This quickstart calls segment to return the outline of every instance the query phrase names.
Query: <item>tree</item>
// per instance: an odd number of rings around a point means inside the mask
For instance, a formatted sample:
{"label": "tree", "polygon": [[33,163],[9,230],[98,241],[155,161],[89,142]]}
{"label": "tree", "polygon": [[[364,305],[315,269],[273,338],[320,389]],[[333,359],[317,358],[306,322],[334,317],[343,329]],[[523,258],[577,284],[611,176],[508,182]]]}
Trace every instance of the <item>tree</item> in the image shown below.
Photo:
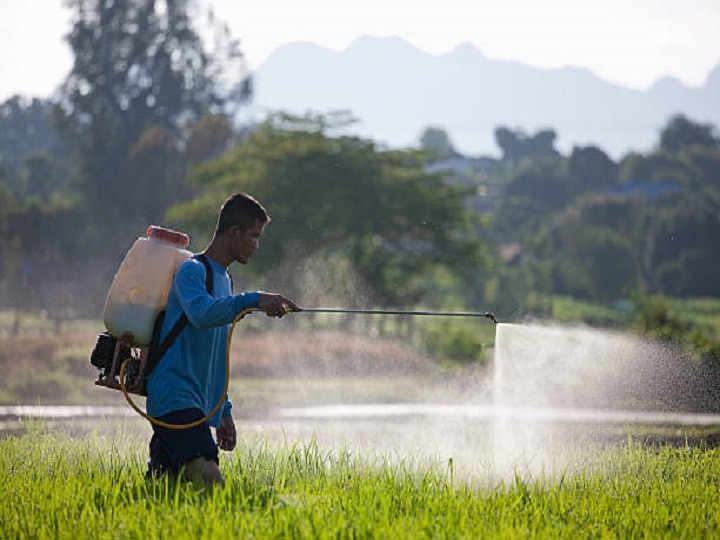
{"label": "tree", "polygon": [[[74,54],[74,65],[62,86],[60,102],[56,112],[56,123],[62,133],[78,151],[81,163],[81,192],[90,211],[90,218],[104,243],[115,238],[120,241],[151,220],[161,219],[167,207],[183,189],[167,189],[168,179],[181,186],[185,172],[176,166],[172,178],[157,179],[148,173],[138,174],[138,165],[142,160],[140,149],[160,145],[168,158],[183,144],[184,127],[207,114],[231,114],[249,97],[251,86],[237,42],[231,38],[227,29],[210,17],[203,29],[214,31],[215,50],[210,51],[200,32],[200,6],[195,0],[66,0],[73,13],[73,26],[68,38]],[[166,196],[160,200],[156,196],[154,208],[138,203],[156,180],[162,183]],[[147,137],[156,138],[153,144]]]}
{"label": "tree", "polygon": [[30,99],[19,96],[14,96],[0,104],[0,162],[4,163],[11,169],[21,168],[21,160],[28,154],[35,151],[45,151],[57,158],[63,153],[62,142],[53,128],[51,116],[52,106],[50,102],[34,98]]}
{"label": "tree", "polygon": [[494,226],[496,234],[504,241],[519,241],[535,232],[545,219],[553,213],[562,209],[568,202],[569,198],[567,186],[568,182],[563,160],[553,157],[537,157],[525,161],[509,170],[505,182],[504,189],[495,218]]}
{"label": "tree", "polygon": [[675,296],[720,296],[720,285],[715,277],[715,270],[720,264],[720,252],[717,248],[717,239],[720,235],[720,221],[718,217],[720,206],[720,191],[704,189],[697,193],[687,193],[680,199],[656,209],[648,233],[651,240],[650,266],[653,270],[650,292],[658,292]]}
{"label": "tree", "polygon": [[556,239],[554,261],[555,291],[581,298],[604,302],[627,297],[639,287],[640,272],[639,263],[632,240],[609,229],[596,227],[580,222],[555,231]]}
{"label": "tree", "polygon": [[457,153],[446,131],[442,127],[426,127],[420,137],[420,145],[421,149],[433,152],[442,158],[449,157]]}
{"label": "tree", "polygon": [[[199,166],[191,178],[194,186],[203,192],[197,200],[174,208],[170,215],[187,230],[202,237],[210,235],[208,218],[229,193],[242,189],[256,196],[268,207],[273,222],[254,263],[255,268],[268,271],[285,259],[298,269],[304,259],[335,260],[339,254],[348,260],[361,281],[371,287],[376,302],[394,306],[411,305],[419,300],[424,291],[416,278],[435,265],[442,265],[459,271],[463,265],[475,265],[478,248],[463,201],[467,190],[446,184],[439,176],[424,171],[424,152],[408,150],[381,150],[371,141],[349,136],[330,136],[331,131],[343,126],[344,117],[275,115],[259,127],[243,144],[212,162]],[[285,290],[293,286],[303,294],[302,283],[282,283]]]}
{"label": "tree", "polygon": [[618,166],[610,159],[606,153],[596,146],[579,147],[575,146],[568,160],[568,173],[571,178],[571,188],[575,195],[591,191],[601,191],[615,185],[618,181]]}
{"label": "tree", "polygon": [[703,188],[707,188],[715,190],[720,190],[720,148],[714,149],[699,147],[694,147],[687,150],[683,153],[686,160],[694,173],[691,176],[689,184],[688,184],[693,191]]}
{"label": "tree", "polygon": [[710,124],[702,124],[691,121],[683,115],[675,115],[668,122],[661,132],[660,136],[659,147],[661,151],[674,152],[678,152],[684,149],[694,147],[702,147],[714,149],[720,148],[720,138],[714,134],[714,127]]}
{"label": "tree", "polygon": [[184,183],[178,180],[184,178],[183,158],[172,137],[158,126],[154,125],[148,128],[129,149],[128,162],[128,170],[134,185],[141,186],[142,192],[136,193],[133,203],[134,212],[140,216],[151,216],[162,217],[158,210],[165,209],[174,202],[186,198],[190,191]]}
{"label": "tree", "polygon": [[25,156],[23,161],[27,174],[26,179],[25,194],[30,197],[37,197],[44,203],[48,203],[53,194],[62,192],[66,184],[67,173],[65,169],[65,165],[62,161],[55,159],[46,151],[35,151]]}
{"label": "tree", "polygon": [[554,146],[556,135],[555,131],[550,129],[540,130],[530,137],[523,132],[518,130],[514,131],[504,127],[499,127],[495,129],[495,139],[503,154],[503,160],[516,163],[525,158],[541,156],[560,156]]}
{"label": "tree", "polygon": [[554,288],[556,292],[604,302],[626,297],[641,286],[642,280],[641,256],[645,250],[643,229],[646,225],[648,213],[647,205],[641,198],[628,196],[592,194],[576,200],[557,215],[549,227],[550,239],[536,254],[543,260],[551,263],[555,280]]}
{"label": "tree", "polygon": [[655,152],[650,154],[628,153],[621,161],[619,167],[620,183],[659,183],[668,182],[686,186],[692,179],[693,172],[681,155],[664,152]]}
{"label": "tree", "polygon": [[233,136],[233,127],[228,115],[212,114],[205,115],[196,122],[189,126],[189,131],[187,139],[186,156],[187,160],[191,163],[196,163],[208,160],[216,157],[228,148]]}

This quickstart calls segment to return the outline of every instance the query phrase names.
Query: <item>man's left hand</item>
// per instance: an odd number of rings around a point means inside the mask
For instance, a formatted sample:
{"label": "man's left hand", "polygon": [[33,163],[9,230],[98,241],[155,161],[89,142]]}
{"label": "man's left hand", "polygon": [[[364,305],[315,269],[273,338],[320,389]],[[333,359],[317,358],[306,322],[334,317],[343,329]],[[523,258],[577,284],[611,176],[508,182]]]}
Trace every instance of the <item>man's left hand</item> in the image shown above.
{"label": "man's left hand", "polygon": [[232,416],[227,415],[221,418],[220,426],[217,428],[216,432],[218,447],[223,450],[228,451],[232,451],[236,446],[237,439],[236,428]]}

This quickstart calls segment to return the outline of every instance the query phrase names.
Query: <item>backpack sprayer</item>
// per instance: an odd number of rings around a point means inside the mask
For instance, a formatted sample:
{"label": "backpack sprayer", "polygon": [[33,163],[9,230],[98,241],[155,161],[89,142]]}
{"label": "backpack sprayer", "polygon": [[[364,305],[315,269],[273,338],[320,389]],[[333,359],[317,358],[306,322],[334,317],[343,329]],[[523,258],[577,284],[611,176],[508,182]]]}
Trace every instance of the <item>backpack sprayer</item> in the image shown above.
{"label": "backpack sprayer", "polygon": [[[228,335],[226,350],[226,379],[222,397],[213,409],[201,419],[187,424],[169,424],[149,416],[134,403],[129,394],[147,396],[146,381],[154,367],[187,323],[186,316],[177,321],[162,342],[159,338],[164,318],[164,310],[174,274],[181,263],[193,256],[187,249],[189,237],[182,233],[151,225],[147,231],[147,237],[137,239],[121,264],[109,291],[104,310],[104,323],[107,331],[99,334],[90,358],[91,364],[100,370],[96,385],[121,391],[132,408],[151,423],[172,429],[187,429],[205,422],[220,410],[227,394],[230,375],[230,355],[232,335],[236,324],[255,309],[249,307],[234,318]],[[415,311],[379,309],[302,308],[298,310],[288,309],[288,313],[312,313],[466,317],[485,317],[498,324],[497,318],[490,312]],[[202,255],[198,257],[206,267],[206,289],[212,294],[212,272]]]}

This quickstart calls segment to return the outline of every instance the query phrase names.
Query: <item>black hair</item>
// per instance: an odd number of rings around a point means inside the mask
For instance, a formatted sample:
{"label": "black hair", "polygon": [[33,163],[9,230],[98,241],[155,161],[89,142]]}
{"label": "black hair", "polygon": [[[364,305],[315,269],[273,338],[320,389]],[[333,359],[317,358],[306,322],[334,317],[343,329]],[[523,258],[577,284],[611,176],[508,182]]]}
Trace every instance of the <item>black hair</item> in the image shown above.
{"label": "black hair", "polygon": [[238,192],[228,197],[220,208],[216,230],[216,234],[221,234],[233,226],[239,226],[242,230],[246,230],[252,227],[258,222],[262,224],[267,224],[271,219],[264,207],[254,198],[246,193]]}

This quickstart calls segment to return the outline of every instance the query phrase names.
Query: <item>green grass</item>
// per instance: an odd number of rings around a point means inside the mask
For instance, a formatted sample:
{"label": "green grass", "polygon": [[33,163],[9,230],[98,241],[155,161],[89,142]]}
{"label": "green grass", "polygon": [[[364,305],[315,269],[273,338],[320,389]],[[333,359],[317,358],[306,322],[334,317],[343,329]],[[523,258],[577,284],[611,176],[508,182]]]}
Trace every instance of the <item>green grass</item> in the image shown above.
{"label": "green grass", "polygon": [[581,322],[595,326],[606,327],[624,327],[630,325],[635,313],[625,305],[621,304],[610,306],[579,300],[565,296],[554,296],[549,300],[552,306],[551,313],[553,320],[563,323],[574,323]]}
{"label": "green grass", "polygon": [[720,340],[720,299],[700,298],[695,299],[666,299],[671,313],[706,333],[709,337],[716,340]]}
{"label": "green grass", "polygon": [[[612,305],[603,305],[596,303],[584,301],[565,296],[553,296],[549,301],[552,306],[551,315],[554,320],[563,323],[583,322],[590,325],[621,328],[630,326],[636,315],[630,301],[617,302]],[[665,298],[670,314],[687,323],[708,333],[711,338],[720,339],[720,299],[708,298],[689,298],[685,299]]]}
{"label": "green grass", "polygon": [[440,364],[454,363],[458,365],[467,365],[471,364],[484,365],[490,361],[495,340],[495,324],[488,319],[482,318],[429,318],[418,322],[419,334],[423,349]]}
{"label": "green grass", "polygon": [[713,449],[681,448],[647,448],[633,444],[606,450],[585,462],[578,472],[553,479],[528,480],[518,477],[496,483],[458,478],[451,464],[410,458],[404,461],[354,455],[350,449],[328,451],[313,443],[275,447],[261,440],[247,441],[232,454],[224,454],[221,463],[227,485],[208,491],[190,483],[161,480],[147,483],[143,478],[145,445],[118,434],[117,439],[88,438],[74,439],[32,428],[27,435],[0,440],[0,485],[4,486],[0,514],[0,538],[173,538],[681,538],[712,538],[720,535],[720,451]]}

